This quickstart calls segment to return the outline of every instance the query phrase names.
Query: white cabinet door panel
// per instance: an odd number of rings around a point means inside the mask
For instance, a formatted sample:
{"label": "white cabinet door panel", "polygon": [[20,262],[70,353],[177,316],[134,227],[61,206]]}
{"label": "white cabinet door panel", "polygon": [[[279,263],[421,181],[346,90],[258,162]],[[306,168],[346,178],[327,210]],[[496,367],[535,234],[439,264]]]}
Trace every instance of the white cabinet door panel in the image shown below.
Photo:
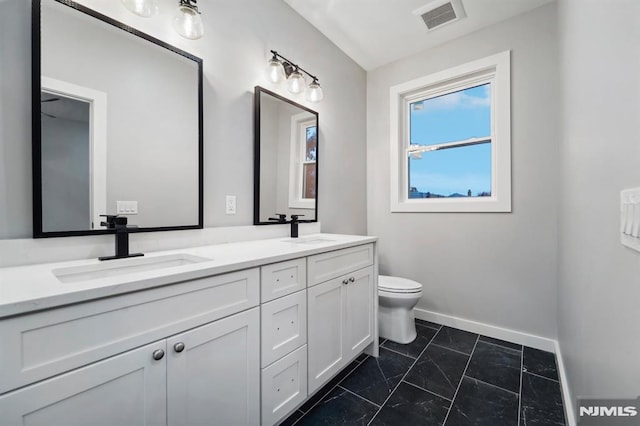
{"label": "white cabinet door panel", "polygon": [[373,271],[373,267],[368,267],[348,275],[349,282],[346,286],[346,300],[345,304],[346,330],[345,336],[346,340],[347,359],[361,353],[373,340],[374,327],[373,298],[373,285],[374,278]]}
{"label": "white cabinet door panel", "polygon": [[309,395],[332,377],[343,365],[344,353],[343,340],[344,324],[343,293],[345,286],[340,279],[335,279],[308,289],[308,358],[309,380]]}
{"label": "white cabinet door panel", "polygon": [[[169,425],[177,426],[198,425],[258,425],[260,420],[259,308],[254,308],[167,339],[168,356],[167,363],[168,413]],[[177,352],[178,344],[184,344],[184,350]]]}
{"label": "white cabinet door panel", "polygon": [[57,425],[72,426],[155,425],[166,425],[166,356],[159,360],[154,360],[152,353],[157,350],[166,351],[165,340],[133,350],[7,394],[0,397],[0,425],[50,426]]}

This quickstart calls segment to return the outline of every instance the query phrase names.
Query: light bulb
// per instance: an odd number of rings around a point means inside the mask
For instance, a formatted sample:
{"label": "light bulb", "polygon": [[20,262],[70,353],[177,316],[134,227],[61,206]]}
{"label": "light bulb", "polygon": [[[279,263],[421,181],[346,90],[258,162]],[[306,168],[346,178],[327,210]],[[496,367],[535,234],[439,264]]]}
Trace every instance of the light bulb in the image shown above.
{"label": "light bulb", "polygon": [[267,70],[267,75],[269,80],[273,83],[278,83],[282,81],[285,77],[285,73],[284,68],[281,62],[274,56],[274,57],[269,60]]}
{"label": "light bulb", "polygon": [[123,5],[130,11],[135,14],[144,17],[150,17],[157,14],[159,9],[158,0],[121,0]]}
{"label": "light bulb", "polygon": [[308,101],[313,102],[320,102],[323,98],[323,91],[318,82],[315,78],[312,82],[308,87],[307,93],[306,96]]}
{"label": "light bulb", "polygon": [[293,94],[297,94],[302,93],[305,89],[305,81],[303,75],[297,68],[293,71],[292,71],[287,80],[287,88],[289,92]]}
{"label": "light bulb", "polygon": [[201,15],[195,5],[193,0],[181,0],[178,10],[173,20],[173,25],[176,32],[187,39],[195,40],[201,38],[204,34],[204,27]]}

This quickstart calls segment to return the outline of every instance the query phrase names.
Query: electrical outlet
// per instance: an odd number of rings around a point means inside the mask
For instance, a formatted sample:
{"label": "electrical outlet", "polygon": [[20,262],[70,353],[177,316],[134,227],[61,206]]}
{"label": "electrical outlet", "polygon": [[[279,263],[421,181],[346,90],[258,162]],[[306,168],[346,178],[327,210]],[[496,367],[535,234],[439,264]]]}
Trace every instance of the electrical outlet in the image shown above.
{"label": "electrical outlet", "polygon": [[117,201],[117,214],[122,215],[138,215],[138,201]]}
{"label": "electrical outlet", "polygon": [[226,204],[225,202],[226,210],[226,214],[236,214],[236,196],[234,195],[227,195],[226,198]]}

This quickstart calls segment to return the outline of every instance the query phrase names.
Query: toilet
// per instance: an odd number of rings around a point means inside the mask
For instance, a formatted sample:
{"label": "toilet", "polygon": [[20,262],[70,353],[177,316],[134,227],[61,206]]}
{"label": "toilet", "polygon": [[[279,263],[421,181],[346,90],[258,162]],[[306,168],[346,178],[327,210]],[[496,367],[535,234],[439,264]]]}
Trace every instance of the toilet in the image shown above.
{"label": "toilet", "polygon": [[413,309],[422,295],[422,285],[415,281],[399,277],[379,275],[378,284],[379,308],[378,314],[379,332],[380,337],[397,343],[406,344],[411,342],[417,337]]}

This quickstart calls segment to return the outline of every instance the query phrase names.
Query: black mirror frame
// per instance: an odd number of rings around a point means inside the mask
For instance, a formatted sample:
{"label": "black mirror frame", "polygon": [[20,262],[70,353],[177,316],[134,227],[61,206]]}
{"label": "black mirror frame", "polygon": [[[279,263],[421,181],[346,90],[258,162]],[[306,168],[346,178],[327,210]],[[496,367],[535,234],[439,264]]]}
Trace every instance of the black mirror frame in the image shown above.
{"label": "black mirror frame", "polygon": [[[260,86],[255,86],[254,91],[254,214],[253,225],[276,225],[282,223],[276,222],[260,222],[260,172],[261,168],[260,161],[260,99],[261,92],[267,94],[275,98],[315,115],[317,130],[316,136],[317,140],[316,160],[316,164],[319,165],[320,139],[319,122],[319,114],[315,111]],[[315,202],[315,215],[314,219],[304,220],[299,220],[300,223],[307,223],[318,222],[318,210],[319,166],[316,166],[316,186],[315,191],[316,195]]]}
{"label": "black mirror frame", "polygon": [[[110,234],[115,231],[106,229],[71,231],[62,231],[44,232],[42,228],[42,175],[41,166],[42,154],[41,145],[42,141],[41,128],[41,37],[41,0],[32,0],[32,139],[33,213],[33,238],[42,238]],[[144,39],[170,51],[178,54],[195,62],[198,67],[198,128],[199,135],[198,146],[198,185],[198,224],[194,225],[155,227],[142,227],[132,230],[132,232],[145,232],[202,229],[204,222],[204,196],[203,161],[204,157],[203,130],[203,60],[197,57],[116,20],[70,0],[53,0],[136,36]]]}

